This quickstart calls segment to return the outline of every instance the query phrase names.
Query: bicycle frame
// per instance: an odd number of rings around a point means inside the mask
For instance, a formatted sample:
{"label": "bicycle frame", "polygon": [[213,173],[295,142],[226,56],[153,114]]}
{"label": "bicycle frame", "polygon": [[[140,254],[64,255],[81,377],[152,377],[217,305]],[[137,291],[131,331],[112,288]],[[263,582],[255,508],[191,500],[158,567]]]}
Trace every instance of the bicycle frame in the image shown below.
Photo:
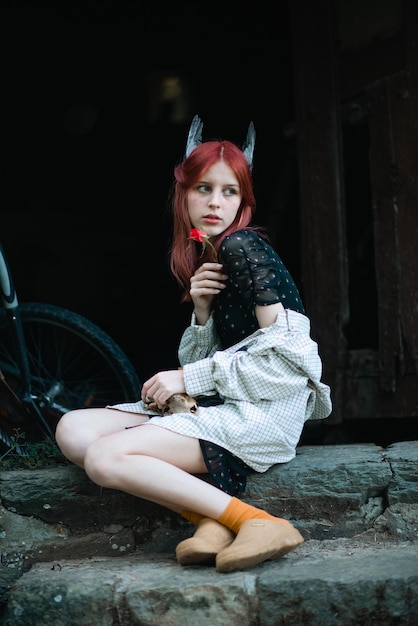
{"label": "bicycle frame", "polygon": [[54,434],[33,399],[31,388],[31,384],[30,371],[23,328],[19,308],[18,300],[11,273],[2,244],[0,242],[0,285],[2,305],[6,310],[10,325],[14,333],[16,350],[20,372],[20,379],[22,383],[22,387],[20,400],[29,408],[33,411],[49,435],[54,439]]}

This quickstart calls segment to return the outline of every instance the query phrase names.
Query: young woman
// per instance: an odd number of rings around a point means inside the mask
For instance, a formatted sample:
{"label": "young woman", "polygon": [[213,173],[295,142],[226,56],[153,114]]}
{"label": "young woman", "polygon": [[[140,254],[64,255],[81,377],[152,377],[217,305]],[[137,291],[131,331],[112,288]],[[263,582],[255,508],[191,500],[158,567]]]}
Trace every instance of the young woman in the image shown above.
{"label": "young woman", "polygon": [[[245,503],[236,496],[244,491],[248,474],[267,471],[272,465],[292,460],[306,419],[325,419],[331,412],[330,388],[321,382],[322,366],[316,343],[310,338],[310,323],[293,279],[259,228],[251,224],[255,208],[251,171],[255,132],[251,123],[244,150],[229,141],[201,141],[202,123],[196,115],[189,132],[185,160],[176,166],[172,201],[173,217],[173,237],[170,261],[172,271],[183,291],[183,301],[193,301],[192,321],[181,338],[178,354],[181,368],[157,373],[143,384],[140,401],[103,408],[73,410],[62,417],[57,426],[56,439],[65,457],[84,469],[92,481],[102,486],[115,489],[152,501],[182,515],[197,527],[194,535],[178,544],[175,555],[181,565],[215,562],[218,572],[241,570],[284,555],[303,542],[303,536],[287,521]],[[198,399],[198,413],[186,412],[163,416],[146,408],[151,400],[160,408],[174,394],[186,392]],[[196,474],[208,474],[208,480],[201,479]]]}

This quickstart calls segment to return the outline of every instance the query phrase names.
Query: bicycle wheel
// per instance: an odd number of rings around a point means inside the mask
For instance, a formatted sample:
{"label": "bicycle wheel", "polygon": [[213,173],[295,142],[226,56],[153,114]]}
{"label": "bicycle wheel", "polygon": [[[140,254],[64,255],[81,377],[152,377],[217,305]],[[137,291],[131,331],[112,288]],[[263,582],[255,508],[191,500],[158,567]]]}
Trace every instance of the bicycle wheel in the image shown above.
{"label": "bicycle wheel", "polygon": [[[129,358],[112,338],[98,326],[83,316],[60,307],[42,303],[21,303],[19,307],[27,349],[31,380],[31,397],[53,431],[62,414],[74,408],[99,407],[138,399],[141,386],[135,370]],[[18,396],[21,391],[18,362],[14,342],[5,310],[0,310],[0,367],[9,385]]]}

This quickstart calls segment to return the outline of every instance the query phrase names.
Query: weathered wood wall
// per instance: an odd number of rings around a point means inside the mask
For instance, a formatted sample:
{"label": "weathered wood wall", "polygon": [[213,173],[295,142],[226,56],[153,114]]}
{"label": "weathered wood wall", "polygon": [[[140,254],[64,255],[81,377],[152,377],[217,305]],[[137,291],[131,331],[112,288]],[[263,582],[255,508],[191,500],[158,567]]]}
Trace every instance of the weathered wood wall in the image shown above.
{"label": "weathered wood wall", "polygon": [[[418,154],[418,19],[416,2],[408,0],[402,4],[403,17],[400,29],[385,41],[372,42],[362,49],[362,72],[353,77],[353,69],[359,66],[359,51],[355,49],[351,56],[339,48],[337,6],[336,0],[322,0],[314,3],[292,0],[289,5],[293,47],[296,121],[300,198],[302,277],[305,302],[312,321],[313,334],[318,339],[324,364],[324,379],[332,386],[334,406],[330,424],[360,418],[401,417],[418,417]],[[376,292],[376,346],[370,333],[370,342],[359,346],[351,345],[347,329],[353,321],[358,278],[349,270],[353,265],[348,244],[348,222],[353,209],[347,188],[347,165],[344,161],[344,107],[359,112],[366,143],[362,146],[370,191],[357,201],[361,205],[368,201],[372,233],[369,239],[373,283],[368,289]],[[363,317],[357,293],[358,323],[370,317],[370,303],[365,300]],[[359,234],[368,216],[360,211],[356,215]]]}

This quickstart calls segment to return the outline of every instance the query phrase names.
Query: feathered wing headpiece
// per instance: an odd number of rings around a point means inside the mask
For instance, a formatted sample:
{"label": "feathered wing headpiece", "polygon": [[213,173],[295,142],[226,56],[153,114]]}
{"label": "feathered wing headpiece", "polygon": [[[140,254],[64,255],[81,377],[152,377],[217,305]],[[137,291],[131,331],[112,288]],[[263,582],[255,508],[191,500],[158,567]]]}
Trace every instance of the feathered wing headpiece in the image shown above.
{"label": "feathered wing headpiece", "polygon": [[202,135],[203,123],[197,114],[195,115],[191,123],[188,135],[185,154],[185,160],[189,155],[196,147],[202,143]]}
{"label": "feathered wing headpiece", "polygon": [[[185,160],[195,148],[202,143],[202,135],[203,123],[197,113],[192,120],[188,135],[185,154]],[[254,151],[256,134],[253,122],[251,121],[248,128],[247,136],[242,148],[243,153],[247,160],[250,168],[252,171],[253,161],[253,155]]]}
{"label": "feathered wing headpiece", "polygon": [[247,159],[249,164],[250,170],[252,170],[253,162],[253,155],[254,151],[256,134],[254,125],[252,121],[251,121],[248,128],[246,140],[243,145],[242,150]]}

